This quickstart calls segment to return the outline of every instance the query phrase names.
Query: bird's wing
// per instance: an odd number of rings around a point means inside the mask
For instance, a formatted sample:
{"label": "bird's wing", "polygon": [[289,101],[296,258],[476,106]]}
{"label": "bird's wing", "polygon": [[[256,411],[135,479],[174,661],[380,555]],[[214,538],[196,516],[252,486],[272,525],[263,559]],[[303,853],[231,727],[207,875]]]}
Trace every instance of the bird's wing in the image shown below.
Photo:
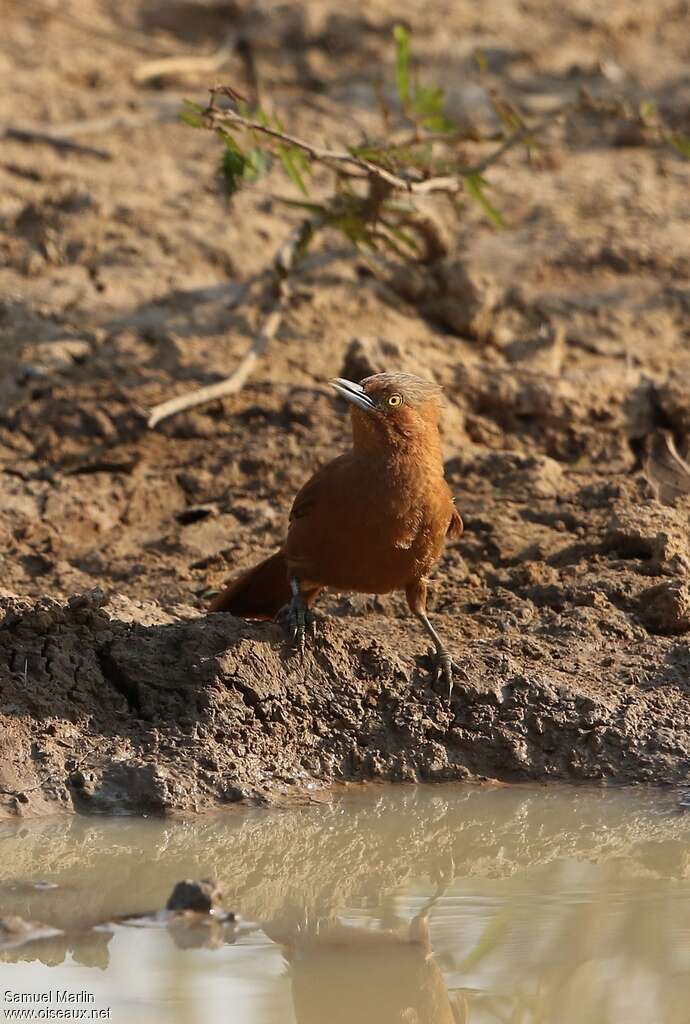
{"label": "bird's wing", "polygon": [[338,475],[338,470],[348,457],[349,453],[345,454],[320,467],[314,474],[303,486],[295,497],[289,516],[290,523],[309,516],[316,507],[323,502],[324,498],[328,499],[329,494]]}
{"label": "bird's wing", "polygon": [[464,534],[464,525],[461,517],[455,506],[453,508],[449,524],[446,532],[448,537],[452,539],[459,539]]}

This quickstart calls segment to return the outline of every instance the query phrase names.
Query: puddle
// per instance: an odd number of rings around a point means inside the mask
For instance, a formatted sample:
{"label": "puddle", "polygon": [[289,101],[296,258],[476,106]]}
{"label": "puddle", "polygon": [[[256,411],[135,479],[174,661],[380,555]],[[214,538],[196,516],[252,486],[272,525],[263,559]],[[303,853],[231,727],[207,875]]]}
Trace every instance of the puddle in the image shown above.
{"label": "puddle", "polygon": [[[51,1020],[48,1011],[71,1008],[75,1019],[123,1022],[231,1022],[235,1024],[619,1024],[688,1024],[690,1000],[690,820],[671,793],[560,788],[365,787],[323,804],[288,810],[246,810],[195,820],[93,819],[48,820],[0,827],[0,913],[51,926],[62,933],[0,951],[0,1007],[7,1021],[17,1009]],[[104,923],[161,909],[179,879],[216,878],[227,908],[241,917],[238,927],[175,928],[156,922]]]}

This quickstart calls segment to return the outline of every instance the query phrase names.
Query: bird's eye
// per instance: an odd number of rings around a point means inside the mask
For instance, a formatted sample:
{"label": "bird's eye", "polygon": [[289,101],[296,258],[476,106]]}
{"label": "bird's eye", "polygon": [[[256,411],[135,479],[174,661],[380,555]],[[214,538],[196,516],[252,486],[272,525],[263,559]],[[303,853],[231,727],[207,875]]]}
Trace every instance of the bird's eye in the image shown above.
{"label": "bird's eye", "polygon": [[392,408],[399,407],[403,402],[403,397],[399,394],[396,393],[389,396],[387,400],[387,405]]}

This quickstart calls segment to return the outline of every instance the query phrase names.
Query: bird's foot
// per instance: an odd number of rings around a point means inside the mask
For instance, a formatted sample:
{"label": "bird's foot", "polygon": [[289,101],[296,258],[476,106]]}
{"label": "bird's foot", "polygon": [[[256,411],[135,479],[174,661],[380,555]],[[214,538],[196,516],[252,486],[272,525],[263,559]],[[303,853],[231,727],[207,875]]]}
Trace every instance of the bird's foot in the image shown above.
{"label": "bird's foot", "polygon": [[454,677],[461,676],[467,679],[467,673],[457,665],[454,662],[448,651],[444,647],[430,652],[433,667],[432,672],[432,683],[437,684],[442,680],[448,688],[448,702],[451,700],[454,682]]}
{"label": "bird's foot", "polygon": [[281,623],[291,639],[293,648],[303,659],[306,646],[306,639],[308,635],[312,639],[316,633],[316,618],[307,606],[305,601],[300,594],[295,594],[284,610],[279,616]]}

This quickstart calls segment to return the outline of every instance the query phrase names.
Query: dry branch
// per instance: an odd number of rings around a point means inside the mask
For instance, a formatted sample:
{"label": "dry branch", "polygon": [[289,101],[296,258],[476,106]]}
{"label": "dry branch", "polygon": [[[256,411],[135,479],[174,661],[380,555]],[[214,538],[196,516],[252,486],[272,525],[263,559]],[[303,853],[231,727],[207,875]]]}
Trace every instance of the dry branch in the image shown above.
{"label": "dry branch", "polygon": [[287,302],[290,296],[290,290],[285,280],[279,284],[278,294],[273,306],[267,314],[260,330],[255,337],[250,348],[232,375],[217,383],[160,403],[151,410],[147,423],[152,430],[162,421],[174,415],[228,396],[240,391],[253,371],[255,365],[269,343],[275,336],[281,324]]}
{"label": "dry branch", "polygon": [[538,134],[551,124],[572,112],[583,102],[581,98],[564,104],[549,112],[535,125],[522,125],[499,146],[476,164],[458,167],[454,174],[421,178],[418,171],[398,174],[347,149],[329,149],[256,120],[242,115],[231,109],[219,109],[215,104],[215,96],[222,93],[235,101],[236,93],[227,87],[218,86],[211,90],[211,100],[203,115],[206,126],[212,129],[241,129],[259,134],[279,142],[299,149],[316,162],[345,166],[387,183],[392,189],[417,196],[429,195],[436,192],[455,193],[463,189],[463,178],[482,173],[502,158],[510,149]]}
{"label": "dry branch", "polygon": [[[398,175],[377,164],[367,160],[347,150],[331,150],[242,115],[232,110],[221,110],[215,107],[212,99],[211,105],[203,112],[207,127],[216,129],[231,128],[239,128],[258,133],[284,144],[293,146],[307,154],[312,160],[327,164],[340,164],[356,169],[385,182],[395,189],[420,195],[427,194],[436,191],[455,192],[462,188],[461,183],[456,176],[447,176],[432,178],[422,181],[415,181],[411,178]],[[218,92],[226,90],[221,88],[212,90],[213,97]]]}
{"label": "dry branch", "polygon": [[239,392],[251,374],[257,362],[279,330],[292,293],[289,277],[298,264],[306,243],[321,223],[316,218],[304,221],[292,231],[285,243],[279,249],[274,259],[270,274],[270,284],[271,300],[260,328],[247,352],[234,372],[224,380],[162,402],[151,409],[148,419],[148,426],[152,429],[165,419],[182,412]]}
{"label": "dry branch", "polygon": [[213,54],[196,56],[190,55],[165,57],[141,64],[135,70],[132,77],[135,83],[141,85],[153,80],[178,74],[192,73],[201,74],[212,74],[218,71],[228,63],[234,53],[237,43],[234,33],[229,36],[221,47]]}

